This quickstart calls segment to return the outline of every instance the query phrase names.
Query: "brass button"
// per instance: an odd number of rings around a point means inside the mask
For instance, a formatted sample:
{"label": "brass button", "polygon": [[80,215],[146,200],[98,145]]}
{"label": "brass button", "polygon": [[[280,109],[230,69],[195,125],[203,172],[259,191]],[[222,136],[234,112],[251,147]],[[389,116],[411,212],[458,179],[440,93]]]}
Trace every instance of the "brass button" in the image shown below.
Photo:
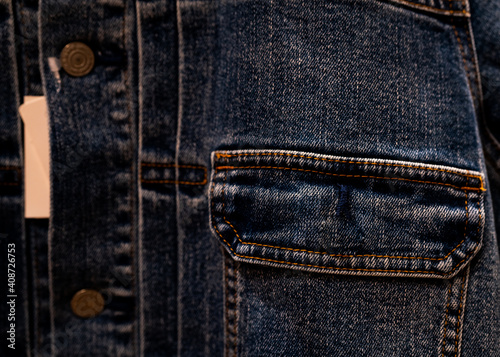
{"label": "brass button", "polygon": [[76,77],[79,77],[87,75],[93,69],[95,60],[93,50],[85,44],[81,42],[71,42],[65,46],[61,52],[60,56],[61,64],[62,68],[69,74]]}
{"label": "brass button", "polygon": [[97,291],[89,289],[82,289],[76,293],[73,297],[71,301],[71,307],[74,314],[80,317],[84,318],[88,318],[93,317],[99,314],[103,311],[105,302],[103,296]]}

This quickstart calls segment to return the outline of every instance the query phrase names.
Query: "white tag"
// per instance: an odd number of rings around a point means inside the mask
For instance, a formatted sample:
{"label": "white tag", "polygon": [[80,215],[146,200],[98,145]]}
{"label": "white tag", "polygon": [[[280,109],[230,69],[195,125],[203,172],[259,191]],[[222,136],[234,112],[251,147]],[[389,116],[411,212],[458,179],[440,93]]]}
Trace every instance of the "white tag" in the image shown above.
{"label": "white tag", "polygon": [[19,111],[24,123],[25,181],[25,218],[49,218],[50,212],[50,191],[49,146],[49,127],[48,114],[45,97],[41,96],[26,96],[23,104],[19,107]]}

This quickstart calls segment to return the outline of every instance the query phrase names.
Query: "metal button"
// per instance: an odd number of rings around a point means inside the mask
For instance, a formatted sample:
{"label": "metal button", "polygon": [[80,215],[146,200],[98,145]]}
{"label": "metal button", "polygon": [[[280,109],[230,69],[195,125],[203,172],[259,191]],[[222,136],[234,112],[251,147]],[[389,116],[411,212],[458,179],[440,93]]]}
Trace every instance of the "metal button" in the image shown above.
{"label": "metal button", "polygon": [[76,77],[79,77],[87,75],[93,69],[95,60],[93,50],[85,44],[81,42],[71,42],[65,46],[61,52],[60,56],[61,64],[62,68],[69,74]]}
{"label": "metal button", "polygon": [[88,318],[93,317],[101,313],[104,308],[104,304],[105,304],[103,296],[97,291],[89,289],[82,289],[76,293],[73,297],[71,301],[71,307],[74,314],[80,317],[84,318]]}

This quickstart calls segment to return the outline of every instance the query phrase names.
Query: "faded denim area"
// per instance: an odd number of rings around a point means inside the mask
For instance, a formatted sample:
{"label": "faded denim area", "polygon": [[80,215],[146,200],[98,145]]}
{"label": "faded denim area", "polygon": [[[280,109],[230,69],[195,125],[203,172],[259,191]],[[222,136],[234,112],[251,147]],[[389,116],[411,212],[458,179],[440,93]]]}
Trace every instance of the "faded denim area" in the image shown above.
{"label": "faded denim area", "polygon": [[[500,345],[500,261],[496,228],[500,221],[500,157],[498,104],[500,100],[500,0],[289,0],[0,0],[0,34],[2,69],[0,76],[0,248],[15,241],[18,251],[17,351],[2,350],[6,356],[385,356],[495,357]],[[51,211],[49,220],[23,220],[23,184],[22,125],[16,111],[24,95],[46,95],[50,119]],[[49,67],[48,58],[58,59],[64,46],[75,41],[85,42],[95,54],[95,66],[89,74],[77,78]],[[101,314],[85,320],[74,315],[69,302],[80,289],[95,289],[105,297],[105,307]],[[6,304],[0,304],[0,329],[7,331]],[[4,258],[0,271],[6,277]]]}

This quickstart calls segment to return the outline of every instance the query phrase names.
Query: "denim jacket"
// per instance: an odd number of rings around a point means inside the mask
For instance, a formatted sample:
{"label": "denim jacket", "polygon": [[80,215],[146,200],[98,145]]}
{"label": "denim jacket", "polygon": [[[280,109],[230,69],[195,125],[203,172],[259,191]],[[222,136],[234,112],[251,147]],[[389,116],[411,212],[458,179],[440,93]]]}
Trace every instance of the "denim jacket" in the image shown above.
{"label": "denim jacket", "polygon": [[[0,263],[1,283],[0,325],[3,356],[375,356],[500,357],[500,256],[496,226],[500,223],[500,0],[0,0]],[[23,131],[18,109],[27,95],[44,96],[48,107],[50,142],[50,218],[24,219]],[[80,61],[89,65],[89,72],[75,75],[64,61],[64,51],[77,43],[84,44]]]}

